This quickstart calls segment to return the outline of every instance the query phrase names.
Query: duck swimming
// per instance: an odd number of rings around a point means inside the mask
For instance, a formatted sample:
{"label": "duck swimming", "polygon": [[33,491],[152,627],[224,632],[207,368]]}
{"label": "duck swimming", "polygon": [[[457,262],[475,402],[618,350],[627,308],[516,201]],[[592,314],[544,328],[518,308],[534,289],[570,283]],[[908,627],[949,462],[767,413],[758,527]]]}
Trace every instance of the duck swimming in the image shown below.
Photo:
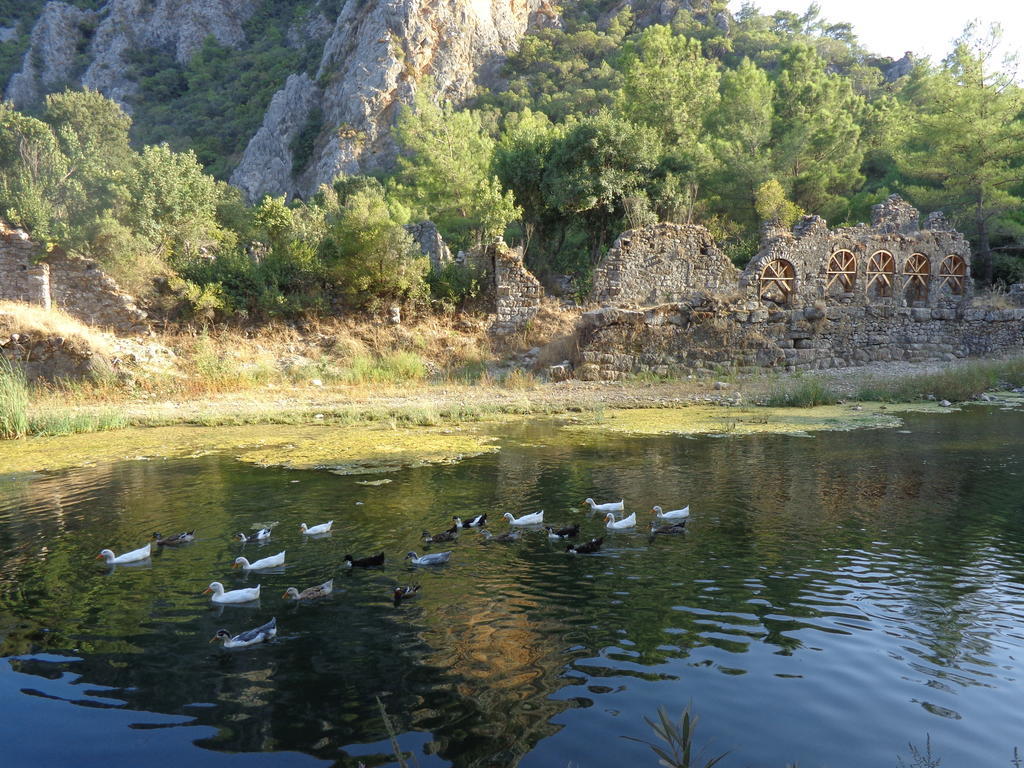
{"label": "duck swimming", "polygon": [[330,595],[333,590],[333,579],[319,585],[307,588],[300,593],[295,587],[289,587],[281,597],[285,599],[289,598],[298,601],[318,599]]}
{"label": "duck swimming", "polygon": [[631,513],[631,515],[620,520],[616,521],[613,513],[609,512],[605,516],[606,522],[606,528],[613,530],[631,528],[636,526],[636,513]]}
{"label": "duck swimming", "polygon": [[208,586],[204,593],[212,593],[211,602],[218,604],[230,604],[251,602],[259,599],[261,586],[257,585],[251,588],[247,588],[229,591],[225,591],[223,585],[219,582],[214,581]]}
{"label": "duck swimming", "polygon": [[210,641],[218,640],[223,643],[223,647],[228,648],[244,647],[268,641],[276,636],[276,617],[258,627],[243,632],[232,637],[226,629],[219,629]]}
{"label": "duck swimming", "polygon": [[363,558],[354,559],[351,554],[347,554],[344,559],[347,568],[358,567],[366,568],[371,567],[380,566],[384,564],[385,556],[383,551],[376,555]]}
{"label": "duck swimming", "polygon": [[193,541],[195,537],[195,529],[171,535],[167,537],[162,537],[160,533],[155,532],[152,537],[158,546],[175,546]]}
{"label": "duck swimming", "polygon": [[660,519],[667,519],[674,520],[685,519],[689,517],[689,506],[679,509],[663,512],[662,507],[655,505],[652,509],[655,513],[656,517]]}
{"label": "duck swimming", "polygon": [[145,546],[119,555],[108,549],[102,549],[95,559],[103,559],[107,565],[112,565],[123,564],[145,560],[151,556],[151,546],[148,542]]}
{"label": "duck swimming", "polygon": [[543,519],[544,511],[542,510],[535,513],[529,514],[516,518],[510,513],[504,513],[503,517],[508,521],[510,525],[516,526],[520,526],[536,524],[543,524]]}
{"label": "duck swimming", "polygon": [[271,529],[264,527],[251,534],[239,533],[235,535],[236,539],[242,542],[254,542],[269,539],[271,535]]}
{"label": "duck swimming", "polygon": [[425,543],[437,543],[453,541],[457,539],[457,533],[451,530],[447,530],[443,532],[431,535],[428,530],[423,530],[423,538]]}
{"label": "duck swimming", "polygon": [[487,514],[483,513],[463,521],[459,516],[453,516],[453,519],[457,528],[481,527],[486,525]]}
{"label": "duck swimming", "polygon": [[436,565],[446,563],[450,558],[453,551],[449,551],[427,554],[419,556],[414,552],[408,552],[405,559],[410,559],[413,565],[423,566],[430,565]]}
{"label": "duck swimming", "polygon": [[620,500],[619,502],[612,502],[597,504],[592,498],[588,498],[583,501],[590,507],[590,512],[620,512],[624,510],[624,500]]}
{"label": "duck swimming", "polygon": [[567,538],[574,538],[578,536],[580,528],[579,524],[574,524],[573,526],[561,528],[557,530],[550,526],[545,526],[548,533],[548,538],[552,540],[563,540]]}
{"label": "duck swimming", "polygon": [[310,527],[307,526],[304,522],[300,524],[300,529],[303,534],[314,535],[326,533],[330,531],[334,520],[331,520],[326,523],[321,524]]}
{"label": "duck swimming", "polygon": [[569,544],[566,549],[566,552],[572,554],[588,554],[597,552],[603,543],[603,537],[595,538],[588,542],[580,544]]}
{"label": "duck swimming", "polygon": [[244,557],[237,557],[232,566],[234,568],[240,567],[245,571],[274,568],[284,565],[285,561],[285,550],[275,555],[260,559],[251,563]]}
{"label": "duck swimming", "polygon": [[412,597],[420,590],[420,585],[415,585],[413,586],[395,586],[393,593],[393,601],[396,608],[404,600]]}

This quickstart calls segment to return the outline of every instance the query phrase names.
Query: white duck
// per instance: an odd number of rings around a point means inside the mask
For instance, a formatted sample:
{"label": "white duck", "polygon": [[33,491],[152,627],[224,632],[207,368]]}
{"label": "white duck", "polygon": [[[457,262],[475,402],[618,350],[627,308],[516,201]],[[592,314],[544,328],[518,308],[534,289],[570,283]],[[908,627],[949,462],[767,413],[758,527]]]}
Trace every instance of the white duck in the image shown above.
{"label": "white duck", "polygon": [[241,556],[236,558],[232,566],[234,568],[240,567],[245,571],[266,569],[284,566],[286,551],[282,551],[275,555],[260,559],[254,562],[250,563],[248,559]]}
{"label": "white duck", "polygon": [[103,549],[96,557],[96,559],[104,559],[107,565],[115,565],[141,561],[151,557],[151,544],[147,543],[145,546],[122,554],[118,556],[112,551],[108,549]]}
{"label": "white duck", "polygon": [[426,554],[422,556],[418,556],[416,552],[408,552],[405,558],[411,560],[412,564],[421,566],[428,565],[433,565],[447,563],[453,551],[446,551],[444,552]]}
{"label": "white duck", "polygon": [[655,505],[652,509],[655,513],[656,517],[660,519],[667,519],[678,520],[688,518],[690,514],[688,504],[686,507],[679,509],[667,511],[663,511],[662,507]]}
{"label": "white duck", "polygon": [[529,514],[516,518],[510,513],[506,512],[503,516],[512,526],[521,526],[537,524],[543,524],[543,519],[544,511],[541,510],[535,513]]}
{"label": "white duck", "polygon": [[612,530],[631,528],[636,526],[636,512],[620,520],[616,521],[613,513],[609,512],[605,517],[607,529],[614,529]]}
{"label": "white duck", "polygon": [[212,593],[211,602],[219,604],[226,604],[251,602],[259,599],[260,595],[260,584],[254,587],[235,590],[225,592],[223,585],[219,582],[214,581],[210,584],[203,594]]}
{"label": "white duck", "polygon": [[300,529],[303,534],[314,535],[326,533],[330,531],[334,520],[331,520],[326,523],[321,524],[310,527],[308,527],[304,522],[300,524]]}
{"label": "white duck", "polygon": [[256,628],[245,631],[232,637],[226,629],[219,629],[210,641],[219,640],[223,642],[223,647],[228,648],[244,647],[268,641],[277,635],[276,617]]}
{"label": "white duck", "polygon": [[584,501],[590,508],[590,512],[622,512],[624,509],[624,500],[620,500],[619,502],[612,502],[597,504],[592,498],[588,498]]}

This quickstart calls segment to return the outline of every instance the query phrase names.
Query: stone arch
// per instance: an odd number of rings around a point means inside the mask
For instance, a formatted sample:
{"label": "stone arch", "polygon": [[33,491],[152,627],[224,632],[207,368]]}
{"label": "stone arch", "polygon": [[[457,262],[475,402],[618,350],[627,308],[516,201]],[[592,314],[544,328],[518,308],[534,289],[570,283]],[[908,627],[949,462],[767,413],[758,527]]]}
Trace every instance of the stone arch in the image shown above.
{"label": "stone arch", "polygon": [[826,293],[830,294],[850,292],[854,288],[856,277],[857,264],[856,257],[851,250],[841,249],[834,252],[830,257],[826,270]]}
{"label": "stone arch", "polygon": [[893,287],[895,280],[895,258],[890,252],[883,250],[878,250],[869,257],[866,267],[865,280],[865,289],[869,296],[880,297],[889,297],[893,295]]}
{"label": "stone arch", "polygon": [[931,275],[931,264],[927,257],[920,253],[912,253],[905,261],[903,266],[904,290],[908,302],[925,302],[928,298],[928,292]]}
{"label": "stone arch", "polygon": [[759,298],[779,304],[790,304],[796,292],[796,276],[795,269],[792,263],[783,259],[773,259],[764,264],[759,274]]}
{"label": "stone arch", "polygon": [[938,274],[939,288],[947,287],[952,295],[964,295],[966,288],[966,274],[967,270],[966,263],[961,257],[955,254],[951,254],[946,256],[940,264]]}

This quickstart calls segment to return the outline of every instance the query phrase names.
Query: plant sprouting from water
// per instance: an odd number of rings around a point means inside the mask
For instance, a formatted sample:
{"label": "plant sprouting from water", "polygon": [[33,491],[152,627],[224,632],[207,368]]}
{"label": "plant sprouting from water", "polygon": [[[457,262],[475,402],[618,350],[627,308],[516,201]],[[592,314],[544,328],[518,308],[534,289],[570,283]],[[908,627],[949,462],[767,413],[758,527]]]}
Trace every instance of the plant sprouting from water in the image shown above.
{"label": "plant sprouting from water", "polygon": [[698,717],[691,715],[690,705],[686,705],[678,722],[672,721],[663,707],[658,708],[658,722],[644,716],[645,721],[664,746],[646,740],[629,737],[623,737],[646,744],[659,756],[659,765],[668,768],[712,768],[727,756],[727,752],[702,762],[701,749],[695,757],[693,753],[694,735]]}

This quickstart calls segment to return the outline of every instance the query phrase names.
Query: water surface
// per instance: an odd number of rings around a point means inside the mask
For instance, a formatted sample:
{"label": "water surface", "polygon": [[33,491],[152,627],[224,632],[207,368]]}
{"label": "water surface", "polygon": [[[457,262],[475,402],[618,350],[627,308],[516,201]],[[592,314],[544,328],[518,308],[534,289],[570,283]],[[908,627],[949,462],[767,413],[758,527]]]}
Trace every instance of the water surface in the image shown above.
{"label": "water surface", "polygon": [[[259,468],[222,456],[111,463],[56,473],[5,476],[0,485],[0,718],[6,735],[4,756],[14,765],[394,765],[380,706],[388,713],[402,748],[424,766],[619,766],[657,763],[647,746],[622,737],[653,739],[642,718],[691,705],[700,718],[696,741],[711,755],[730,751],[722,766],[894,766],[911,760],[907,743],[930,744],[944,766],[1009,765],[1014,745],[1024,745],[1019,663],[1024,651],[1024,412],[977,408],[941,416],[909,414],[902,429],[731,437],[580,435],[546,420],[505,426],[499,452],[454,464],[397,471],[385,479]],[[543,510],[553,524],[581,523],[587,536],[603,533],[601,520],[582,511],[584,497],[624,499],[646,527],[652,505],[692,507],[689,533],[652,541],[642,532],[614,532],[599,555],[573,557],[535,531],[513,545],[485,544],[464,533],[448,567],[417,571],[401,560],[425,528],[442,531],[454,516],[488,512],[494,531],[506,530],[499,516]],[[108,569],[93,558],[100,548],[135,549],[153,533],[198,528],[196,543],[156,553],[149,564]],[[267,646],[226,652],[207,642],[220,626],[236,633],[273,617],[278,617],[279,638]],[[215,578],[230,587],[263,584],[259,605],[213,607],[200,592]],[[287,586],[309,587],[334,576],[337,594],[314,605],[288,605],[279,597]],[[252,559],[287,550],[284,573],[242,575],[229,566],[240,553]],[[351,573],[339,567],[346,552],[361,556],[386,551],[385,568]],[[262,546],[233,543],[231,534],[275,521],[273,540]],[[420,583],[421,596],[395,609],[389,592],[396,583]],[[297,527],[335,519],[329,538],[303,538]]]}

